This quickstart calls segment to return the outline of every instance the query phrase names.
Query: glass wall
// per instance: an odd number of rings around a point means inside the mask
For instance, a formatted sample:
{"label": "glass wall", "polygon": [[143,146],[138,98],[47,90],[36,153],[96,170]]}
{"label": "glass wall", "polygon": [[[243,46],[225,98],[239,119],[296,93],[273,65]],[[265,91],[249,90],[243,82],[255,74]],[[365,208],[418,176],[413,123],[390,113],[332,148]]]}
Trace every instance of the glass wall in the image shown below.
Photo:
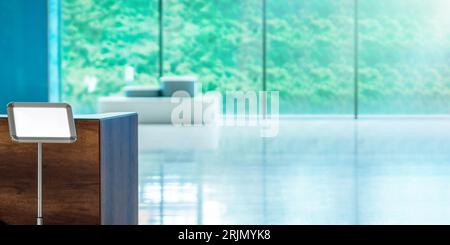
{"label": "glass wall", "polygon": [[450,16],[448,12],[450,8],[450,1],[446,0],[359,0],[359,74],[358,81],[360,86],[359,95],[359,106],[361,114],[450,114]]}
{"label": "glass wall", "polygon": [[261,90],[262,86],[262,21],[261,17],[262,7],[262,0],[247,0],[243,1],[227,0],[214,1],[196,0],[173,0],[164,2],[163,22],[164,36],[163,52],[164,56],[164,74],[171,75],[196,75],[203,86],[203,91],[220,90],[224,92],[228,90]]}
{"label": "glass wall", "polygon": [[62,23],[61,32],[62,100],[71,103],[77,113],[92,112],[96,110],[97,97],[119,92],[126,83],[135,84],[157,84],[158,70],[158,2],[154,0],[129,0],[125,1],[109,0],[96,1],[92,0],[62,0],[61,15]]}
{"label": "glass wall", "polygon": [[196,75],[203,86],[203,91],[262,90],[280,91],[280,112],[287,114],[450,114],[450,48],[450,18],[447,12],[450,2],[446,0],[212,0],[106,0],[102,1],[86,0],[61,0],[61,100],[71,103],[77,113],[95,112],[98,97],[119,93],[125,84],[157,84],[160,74],[167,75]]}
{"label": "glass wall", "polygon": [[354,104],[354,0],[344,0],[340,1],[330,0],[267,0],[267,89],[280,91],[280,108],[282,113],[321,114],[353,114]]}

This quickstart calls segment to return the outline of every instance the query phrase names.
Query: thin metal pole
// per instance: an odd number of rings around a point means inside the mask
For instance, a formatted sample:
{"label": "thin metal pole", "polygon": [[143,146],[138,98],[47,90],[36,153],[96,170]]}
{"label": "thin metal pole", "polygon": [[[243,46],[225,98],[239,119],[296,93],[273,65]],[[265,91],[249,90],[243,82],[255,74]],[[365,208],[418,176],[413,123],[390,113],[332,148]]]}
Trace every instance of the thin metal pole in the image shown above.
{"label": "thin metal pole", "polygon": [[267,90],[267,83],[266,78],[267,80],[266,73],[267,66],[266,62],[267,56],[266,58],[267,44],[267,37],[266,30],[267,32],[266,11],[267,13],[266,6],[266,0],[263,0],[262,3],[262,78],[263,82],[262,86],[264,92],[265,91]]}
{"label": "thin metal pole", "polygon": [[262,0],[262,83],[262,89],[264,93],[263,92],[264,95],[262,99],[262,107],[263,109],[262,114],[264,120],[265,118],[266,120],[268,111],[267,110],[268,103],[267,90],[267,21],[266,23],[267,19],[266,12],[267,14],[266,4],[266,0]]}
{"label": "thin metal pole", "polygon": [[359,55],[359,38],[358,17],[359,19],[358,12],[358,0],[354,0],[354,47],[355,45],[354,54],[354,118],[358,120],[359,113],[359,109],[358,105],[359,101],[359,89],[358,85],[359,79],[359,59],[358,61]]}
{"label": "thin metal pole", "polygon": [[158,4],[159,20],[158,18],[159,37],[159,72],[158,70],[159,77],[160,79],[163,75],[163,68],[164,70],[163,63],[164,56],[163,53],[163,44],[164,40],[163,25],[163,11],[164,5],[163,0],[159,0]]}
{"label": "thin metal pole", "polygon": [[42,203],[42,143],[38,143],[38,165],[37,188],[37,196],[38,201],[37,208],[37,225],[43,225]]}

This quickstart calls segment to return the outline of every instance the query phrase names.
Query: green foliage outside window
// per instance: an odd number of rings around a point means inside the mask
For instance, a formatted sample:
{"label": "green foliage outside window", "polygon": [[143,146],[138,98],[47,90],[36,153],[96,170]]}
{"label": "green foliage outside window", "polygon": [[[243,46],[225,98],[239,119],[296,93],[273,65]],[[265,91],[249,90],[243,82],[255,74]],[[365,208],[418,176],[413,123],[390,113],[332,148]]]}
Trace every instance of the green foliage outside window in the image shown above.
{"label": "green foliage outside window", "polygon": [[[415,114],[450,113],[450,18],[447,11],[450,7],[448,0],[358,0],[358,33],[355,33],[355,0],[266,0],[267,4],[267,74],[266,82],[268,90],[279,90],[281,96],[280,107],[282,113],[317,114],[354,114],[354,68],[358,63],[358,102],[359,112],[365,114]],[[251,90],[261,90],[263,86],[263,43],[262,0],[164,0],[163,23],[163,46],[159,47],[158,0],[61,0],[62,22],[61,42],[62,58],[62,100],[72,103],[76,112],[95,112],[98,97],[119,93],[125,84],[125,70],[132,68],[135,74],[133,84],[158,84],[160,47],[163,54],[163,74],[168,75],[196,75],[202,83],[204,91]],[[358,46],[354,41],[358,34]]]}
{"label": "green foliage outside window", "polygon": [[450,114],[450,16],[447,11],[450,7],[450,0],[361,0],[359,8],[359,50],[359,78],[360,90],[359,97],[360,113],[369,114]]}
{"label": "green foliage outside window", "polygon": [[281,0],[277,1],[268,1],[267,11],[268,41],[268,56],[267,79],[268,89],[280,91],[280,112],[285,113],[322,114],[353,114],[354,103],[354,0],[343,0],[339,1],[329,0],[310,1]]}
{"label": "green foliage outside window", "polygon": [[197,75],[203,86],[204,91],[218,90],[222,91],[235,90],[254,90],[258,91],[262,89],[262,0],[254,0],[235,1],[229,0],[209,1],[201,0],[173,0],[165,1],[164,22],[164,74],[177,75],[190,74]]}
{"label": "green foliage outside window", "polygon": [[125,84],[125,71],[127,66],[132,66],[135,70],[135,84],[157,84],[158,78],[158,36],[157,1],[149,0],[62,0],[62,33],[61,37],[62,55],[62,98],[72,104],[75,110],[80,113],[96,111],[96,98],[119,92]]}

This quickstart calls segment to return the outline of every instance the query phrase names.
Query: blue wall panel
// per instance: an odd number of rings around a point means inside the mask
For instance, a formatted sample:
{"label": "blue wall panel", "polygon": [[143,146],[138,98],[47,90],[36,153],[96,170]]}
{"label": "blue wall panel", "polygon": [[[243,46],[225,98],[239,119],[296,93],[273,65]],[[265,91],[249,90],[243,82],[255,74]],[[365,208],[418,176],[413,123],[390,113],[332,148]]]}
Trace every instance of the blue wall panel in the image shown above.
{"label": "blue wall panel", "polygon": [[33,102],[39,102],[48,101],[48,55],[47,32],[47,0],[0,0],[0,113],[5,113],[6,105],[10,101]]}

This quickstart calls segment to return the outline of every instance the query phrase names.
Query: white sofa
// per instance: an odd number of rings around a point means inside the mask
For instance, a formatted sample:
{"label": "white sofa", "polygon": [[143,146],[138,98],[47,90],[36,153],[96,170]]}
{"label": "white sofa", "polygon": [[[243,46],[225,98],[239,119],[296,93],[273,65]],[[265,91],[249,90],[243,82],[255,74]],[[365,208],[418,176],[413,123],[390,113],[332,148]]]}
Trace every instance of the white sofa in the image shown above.
{"label": "white sofa", "polygon": [[[144,124],[172,124],[172,112],[180,104],[173,100],[181,99],[190,103],[192,109],[191,114],[191,124],[212,124],[220,115],[220,108],[219,101],[209,95],[205,96],[187,97],[182,98],[164,97],[126,97],[122,96],[100,97],[98,103],[98,109],[99,113],[116,112],[125,112],[130,111],[137,112],[139,117],[139,123]],[[207,111],[210,116],[205,116]]]}

